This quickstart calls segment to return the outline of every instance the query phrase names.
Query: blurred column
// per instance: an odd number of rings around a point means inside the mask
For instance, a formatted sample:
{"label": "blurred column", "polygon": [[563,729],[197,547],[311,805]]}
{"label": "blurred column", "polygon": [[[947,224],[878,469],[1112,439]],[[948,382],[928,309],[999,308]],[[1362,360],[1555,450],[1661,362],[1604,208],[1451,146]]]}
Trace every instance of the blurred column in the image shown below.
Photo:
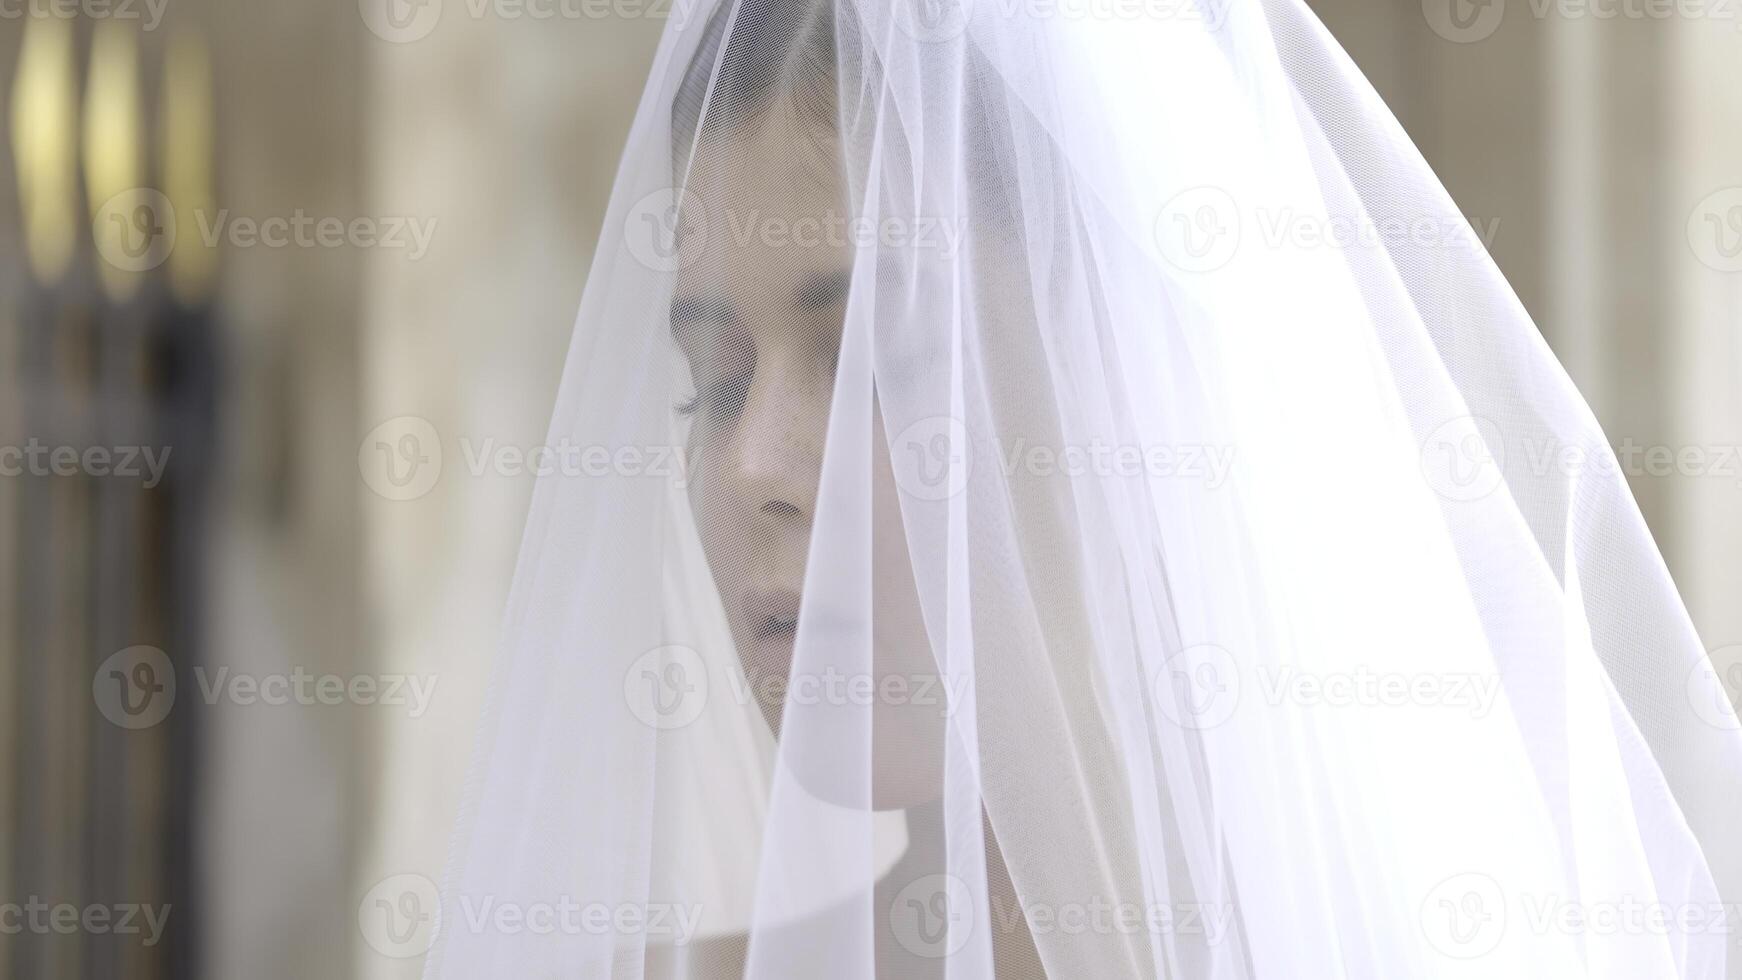
{"label": "blurred column", "polygon": [[[1680,443],[1697,448],[1708,463],[1694,478],[1676,480],[1677,505],[1683,516],[1675,531],[1672,565],[1681,574],[1678,582],[1710,649],[1742,645],[1742,458],[1742,318],[1742,83],[1742,12],[1721,4],[1728,16],[1682,19],[1671,23],[1668,96],[1663,107],[1669,136],[1658,150],[1673,167],[1667,182],[1669,210],[1677,238],[1668,271],[1675,302],[1664,322],[1673,325],[1673,384],[1666,386]],[[1733,698],[1742,698],[1742,677],[1733,669],[1726,674]]]}
{"label": "blurred column", "polygon": [[[22,801],[18,778],[23,740],[20,722],[22,653],[19,596],[22,568],[19,539],[19,481],[0,478],[0,895],[17,895],[19,883],[14,854],[19,838]],[[17,234],[0,235],[0,295],[9,298],[0,302],[0,445],[19,446],[23,438],[20,351],[20,298],[30,282],[27,236],[23,215],[24,188],[14,158],[19,100],[13,70],[18,64],[23,31],[0,35],[0,85],[13,95],[8,109],[15,133],[7,133],[10,153],[0,153],[0,228],[19,229]],[[11,963],[13,938],[0,935],[0,965]]]}
{"label": "blurred column", "polygon": [[[201,345],[163,342],[181,321],[168,310],[157,269],[167,245],[148,166],[142,63],[150,57],[140,24],[123,16],[82,22],[66,10],[28,20],[11,90],[12,150],[29,272],[7,297],[2,361],[8,374],[5,446],[29,448],[0,479],[4,486],[7,633],[5,640],[10,756],[7,774],[5,900],[71,907],[101,925],[17,932],[0,952],[7,976],[190,976],[199,911],[191,890],[192,776],[198,769],[197,709],[173,712],[172,676],[193,660],[202,611],[199,574],[178,557],[203,541],[204,510],[186,506],[206,478],[196,434],[210,425],[209,403],[181,397],[211,376],[190,369]],[[75,69],[82,51],[86,78],[81,92]],[[120,923],[150,922],[143,934]]]}
{"label": "blurred column", "polygon": [[[370,716],[382,750],[375,762],[373,838],[357,866],[356,897],[387,881],[392,901],[370,914],[427,908],[444,866],[532,486],[531,476],[496,471],[494,451],[536,447],[545,439],[557,385],[609,188],[662,21],[635,14],[636,3],[543,5],[556,16],[533,18],[530,5],[426,4],[427,19],[389,19],[398,0],[382,0],[366,35],[375,69],[368,88],[371,201],[379,212],[438,222],[430,253],[414,261],[386,252],[370,257],[365,315],[365,398],[356,427],[363,474],[351,482],[365,505],[372,643],[381,671],[434,678],[437,693],[422,718],[386,709]],[[356,975],[374,978],[416,978],[422,967],[421,949],[377,932],[357,949]],[[630,16],[574,16],[614,8]]]}
{"label": "blurred column", "polygon": [[[19,566],[13,671],[18,711],[8,716],[18,748],[9,794],[16,836],[9,838],[8,901],[23,903],[33,896],[79,904],[87,894],[81,850],[87,812],[86,785],[92,714],[88,709],[90,502],[90,486],[83,476],[53,477],[27,470],[5,480],[11,491]],[[90,401],[89,351],[97,302],[77,253],[81,237],[76,157],[78,116],[75,23],[64,19],[34,18],[26,22],[11,90],[11,139],[29,273],[9,300],[18,330],[14,345],[17,438],[24,445],[34,438],[47,446],[81,441]],[[7,938],[0,973],[28,978],[76,974],[81,966],[78,938],[21,933]]]}
{"label": "blurred column", "polygon": [[363,163],[363,45],[356,30],[357,4],[282,3],[271,0],[173,0],[168,20],[196,17],[209,38],[216,100],[216,189],[211,208],[180,218],[181,234],[218,237],[226,246],[212,304],[222,324],[217,440],[218,482],[210,501],[209,613],[201,676],[180,694],[205,725],[198,815],[202,977],[271,980],[346,977],[358,928],[349,886],[364,819],[363,774],[373,751],[360,741],[362,711],[352,704],[270,703],[228,696],[229,681],[328,675],[348,679],[371,669],[362,638],[355,444],[362,252],[350,247],[235,245],[234,224],[304,217],[350,220],[369,214],[359,177]]}

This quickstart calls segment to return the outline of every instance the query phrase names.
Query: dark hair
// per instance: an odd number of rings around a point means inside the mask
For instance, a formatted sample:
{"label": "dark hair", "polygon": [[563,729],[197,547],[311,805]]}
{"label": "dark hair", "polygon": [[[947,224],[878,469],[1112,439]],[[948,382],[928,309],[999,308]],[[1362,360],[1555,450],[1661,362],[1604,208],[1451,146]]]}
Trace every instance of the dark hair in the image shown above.
{"label": "dark hair", "polygon": [[674,174],[681,179],[696,144],[713,134],[731,132],[765,118],[783,95],[790,111],[809,129],[837,129],[837,69],[834,0],[722,0],[703,28],[703,37],[682,78],[672,105],[672,143]]}

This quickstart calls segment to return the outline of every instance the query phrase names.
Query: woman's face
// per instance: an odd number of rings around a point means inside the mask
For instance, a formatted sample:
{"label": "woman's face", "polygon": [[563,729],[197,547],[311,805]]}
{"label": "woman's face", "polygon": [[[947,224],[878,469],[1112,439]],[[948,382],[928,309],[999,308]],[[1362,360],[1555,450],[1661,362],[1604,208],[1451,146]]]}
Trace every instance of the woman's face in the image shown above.
{"label": "woman's face", "polygon": [[[690,503],[741,661],[765,717],[778,735],[785,687],[814,680],[790,676],[852,263],[834,137],[795,121],[779,103],[764,118],[700,149],[687,186],[704,215],[703,240],[677,281],[671,316],[672,333],[689,366],[695,393],[681,408],[692,415]],[[921,618],[880,420],[873,435],[874,691],[904,690],[897,703],[873,700],[874,792],[881,806],[907,806],[936,794],[945,708]],[[923,699],[913,693],[922,686],[933,693]],[[900,684],[878,686],[896,674]]]}

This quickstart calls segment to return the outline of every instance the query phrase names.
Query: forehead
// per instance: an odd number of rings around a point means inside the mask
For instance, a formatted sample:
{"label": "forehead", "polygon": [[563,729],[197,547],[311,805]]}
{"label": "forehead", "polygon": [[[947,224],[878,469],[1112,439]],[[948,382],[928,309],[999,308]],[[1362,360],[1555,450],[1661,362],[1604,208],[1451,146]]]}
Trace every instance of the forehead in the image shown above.
{"label": "forehead", "polygon": [[793,282],[822,273],[836,272],[848,266],[848,217],[841,178],[838,140],[828,126],[806,123],[777,103],[758,119],[747,121],[726,133],[708,133],[699,143],[686,185],[689,203],[699,211],[703,237],[694,261],[679,278],[679,292],[731,290],[735,292],[776,279]]}

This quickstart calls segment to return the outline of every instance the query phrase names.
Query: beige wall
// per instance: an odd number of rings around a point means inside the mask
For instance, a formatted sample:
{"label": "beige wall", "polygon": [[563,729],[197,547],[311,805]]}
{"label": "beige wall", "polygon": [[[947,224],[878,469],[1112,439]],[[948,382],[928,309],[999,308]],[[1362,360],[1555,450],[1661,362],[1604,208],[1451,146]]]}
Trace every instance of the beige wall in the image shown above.
{"label": "beige wall", "polygon": [[[372,154],[367,176],[371,199],[384,212],[440,219],[430,254],[414,264],[378,254],[369,262],[363,325],[363,428],[406,416],[427,420],[441,448],[440,477],[428,494],[404,501],[364,492],[371,642],[384,671],[433,675],[439,687],[430,711],[419,720],[384,711],[370,720],[381,758],[374,824],[367,829],[354,883],[360,893],[385,877],[413,872],[439,882],[447,849],[532,485],[530,476],[474,475],[472,459],[494,446],[532,447],[544,440],[580,294],[621,148],[661,24],[650,20],[555,21],[474,19],[449,10],[431,35],[414,43],[374,45],[370,94]],[[387,959],[366,944],[356,949],[355,976],[417,977],[422,959]]]}

